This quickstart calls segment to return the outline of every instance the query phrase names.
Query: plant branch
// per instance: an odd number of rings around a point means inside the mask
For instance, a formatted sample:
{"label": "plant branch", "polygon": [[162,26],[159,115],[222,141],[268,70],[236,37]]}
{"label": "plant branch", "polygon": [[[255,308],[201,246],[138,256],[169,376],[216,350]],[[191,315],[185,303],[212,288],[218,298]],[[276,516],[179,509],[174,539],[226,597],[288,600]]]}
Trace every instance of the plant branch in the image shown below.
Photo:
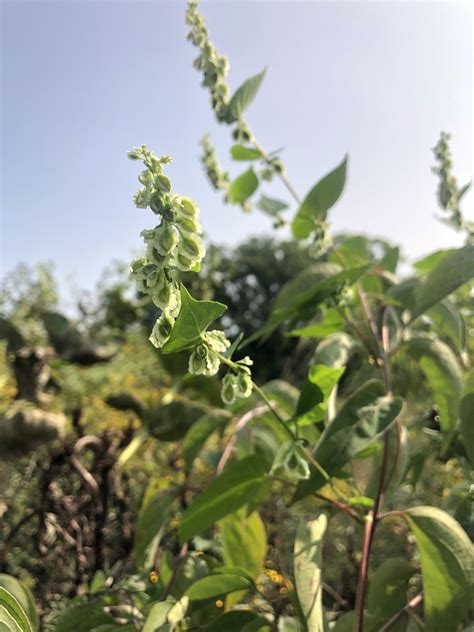
{"label": "plant branch", "polygon": [[172,591],[182,564],[183,563],[189,548],[189,543],[184,543],[181,548],[171,577],[161,597],[161,601],[165,601]]}
{"label": "plant branch", "polygon": [[[283,172],[278,172],[278,176],[290,194],[298,205],[301,205],[302,200]],[[260,152],[267,165],[271,166],[271,160],[269,156],[258,142],[254,138],[253,143],[255,149]]]}
{"label": "plant branch", "polygon": [[382,628],[380,628],[379,632],[386,632],[392,628],[400,619],[404,614],[410,615],[410,611],[420,604],[423,599],[423,595],[424,594],[420,593],[413,598],[401,609],[394,615],[389,620]]}

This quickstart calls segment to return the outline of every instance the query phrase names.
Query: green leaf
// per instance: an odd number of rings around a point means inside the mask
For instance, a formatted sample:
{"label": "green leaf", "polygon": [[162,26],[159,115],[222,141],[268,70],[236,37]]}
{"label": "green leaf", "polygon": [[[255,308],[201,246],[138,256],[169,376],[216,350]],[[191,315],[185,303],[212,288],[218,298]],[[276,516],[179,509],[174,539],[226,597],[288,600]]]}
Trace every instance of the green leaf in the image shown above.
{"label": "green leaf", "polygon": [[367,610],[378,622],[380,627],[397,612],[403,608],[407,602],[407,593],[408,583],[414,571],[413,565],[401,558],[391,558],[386,560],[377,568],[370,581],[367,599]]}
{"label": "green leaf", "polygon": [[455,632],[471,606],[474,595],[474,550],[468,536],[454,518],[443,511],[434,507],[421,506],[408,509],[404,515],[416,539],[421,562],[423,582],[425,626],[431,632]]}
{"label": "green leaf", "polygon": [[151,484],[145,495],[137,520],[134,547],[135,559],[137,568],[147,570],[153,566],[158,546],[166,528],[167,519],[174,501],[178,493],[175,488],[156,490],[156,486]]}
{"label": "green leaf", "polygon": [[333,294],[335,290],[345,285],[349,286],[356,282],[371,266],[370,264],[347,270],[341,270],[336,264],[320,263],[314,265],[300,273],[290,281],[284,285],[277,296],[268,322],[259,330],[246,340],[246,344],[264,335],[268,335],[284,322],[296,319],[312,318],[318,305]]}
{"label": "green leaf", "polygon": [[227,516],[219,522],[219,530],[221,535],[223,560],[226,565],[241,567],[249,572],[252,578],[256,579],[260,573],[265,560],[267,545],[265,526],[258,512],[253,512],[249,516],[243,506],[239,510]]}
{"label": "green leaf", "polygon": [[301,609],[307,625],[308,632],[324,632],[322,597],[322,579],[321,572],[322,550],[322,542],[328,522],[326,514],[321,514],[317,519],[307,523],[305,521],[300,523],[297,529],[295,540],[293,565],[296,591]]}
{"label": "green leaf", "polygon": [[208,488],[196,498],[185,512],[179,530],[179,536],[182,543],[210,527],[216,522],[246,504],[251,496],[256,493],[264,481],[266,467],[259,456],[253,455],[230,464],[220,476],[211,482]]}
{"label": "green leaf", "polygon": [[266,67],[262,72],[246,80],[236,91],[233,95],[227,107],[226,122],[230,124],[240,119],[244,111],[249,107],[256,95],[262,82],[266,72]]}
{"label": "green leaf", "polygon": [[146,413],[144,421],[150,435],[162,441],[175,441],[182,438],[193,424],[202,416],[202,407],[195,405],[191,402],[177,400],[166,404],[158,404],[151,407]]}
{"label": "green leaf", "polygon": [[33,632],[38,632],[40,623],[38,612],[32,593],[24,583],[11,575],[0,573],[0,586],[9,592],[19,603],[25,612],[30,622]]}
{"label": "green leaf", "polygon": [[383,269],[389,271],[387,272],[395,273],[399,260],[400,255],[400,251],[399,247],[389,247],[380,261],[379,266]]}
{"label": "green leaf", "polygon": [[468,244],[462,248],[450,251],[442,258],[440,262],[429,274],[426,279],[420,286],[415,289],[415,303],[414,307],[411,311],[411,318],[412,320],[426,311],[438,302],[449,295],[465,283],[474,277],[474,245]]}
{"label": "green leaf", "polygon": [[268,623],[265,619],[250,611],[246,610],[234,610],[226,613],[214,621],[207,627],[205,628],[205,632],[245,632],[247,625],[256,625],[261,624],[261,626],[252,629],[258,630],[263,625]]}
{"label": "green leaf", "polygon": [[167,617],[169,612],[173,606],[174,599],[170,599],[165,601],[154,603],[145,622],[142,632],[156,632],[167,623]]}
{"label": "green leaf", "polygon": [[266,196],[262,194],[259,199],[256,203],[255,206],[260,210],[268,215],[273,216],[277,215],[288,208],[288,204],[282,201],[272,198]]}
{"label": "green leaf", "polygon": [[[409,444],[407,438],[407,431],[404,425],[400,424],[400,427],[394,426],[388,430],[388,447],[386,471],[391,473],[390,483],[385,487],[381,507],[390,504],[391,498],[394,492],[399,489],[400,483],[403,479],[407,469],[409,457]],[[365,490],[365,494],[373,499],[375,498],[379,482],[383,456],[383,447],[380,445],[372,461],[372,467],[370,476]]]}
{"label": "green leaf", "polygon": [[258,187],[259,181],[255,171],[251,167],[246,171],[244,172],[231,182],[228,192],[228,201],[232,204],[242,204],[255,192]]}
{"label": "green leaf", "polygon": [[311,324],[305,327],[293,330],[285,334],[288,336],[315,338],[324,338],[334,333],[339,332],[342,327],[344,322],[337,309],[328,309],[325,313],[321,321],[316,323]]}
{"label": "green leaf", "polygon": [[472,466],[474,467],[474,370],[471,371],[466,379],[463,391],[463,395],[461,400],[459,409],[460,425],[460,430],[463,440],[463,444]]}
{"label": "green leaf", "polygon": [[[224,563],[229,566],[238,566],[248,571],[252,579],[256,579],[263,568],[267,549],[267,541],[265,527],[260,515],[256,511],[248,515],[245,507],[241,507],[238,511],[228,515],[218,523],[222,544],[222,552]],[[241,599],[241,593],[230,597],[227,601],[227,608]]]}
{"label": "green leaf", "polygon": [[454,303],[450,299],[445,299],[436,304],[425,313],[433,321],[434,327],[439,334],[447,336],[456,349],[459,353],[463,350],[466,344],[466,325],[463,317],[461,313]]}
{"label": "green leaf", "polygon": [[338,200],[342,193],[345,184],[347,163],[348,157],[346,155],[341,163],[336,168],[321,179],[307,194],[292,223],[292,229],[294,236],[298,239],[304,239],[308,237],[315,228],[315,220],[324,221],[327,216],[327,212]]}
{"label": "green leaf", "polygon": [[[0,587],[0,622],[5,619],[9,624],[11,619],[20,631],[21,632],[32,632],[32,627],[24,610],[16,598],[11,593],[1,586]],[[12,632],[16,632],[15,628]]]}
{"label": "green leaf", "polygon": [[296,411],[296,421],[299,425],[303,425],[320,422],[325,418],[327,401],[345,369],[343,367],[339,368],[334,368],[318,364],[311,367],[308,374],[308,378],[302,388]]}
{"label": "green leaf", "polygon": [[180,286],[182,304],[180,311],[173,328],[169,339],[162,349],[162,353],[171,353],[187,349],[195,345],[200,340],[200,334],[204,332],[213,321],[221,316],[227,308],[223,304],[213,301],[209,301],[205,300],[201,301],[194,299],[190,294],[182,283]]}
{"label": "green leaf", "polygon": [[340,368],[346,366],[351,354],[357,345],[356,341],[347,333],[342,332],[330,335],[320,342],[317,347],[313,360],[315,363],[335,368]]}
{"label": "green leaf", "polygon": [[[356,455],[381,436],[392,425],[402,409],[402,400],[398,398],[392,399],[381,396],[384,392],[383,383],[373,380],[368,382],[352,394],[346,401],[330,424],[326,427],[319,440],[314,451],[314,458],[324,469],[330,475],[336,475],[352,457]],[[322,487],[327,482],[320,471],[312,468],[311,476],[308,480],[300,481],[294,497],[294,502]]]}
{"label": "green leaf", "polygon": [[459,412],[459,404],[462,387],[462,374],[460,366],[454,353],[449,346],[440,340],[421,335],[408,341],[404,347],[405,351],[418,362],[427,379],[431,391],[439,412],[441,429],[448,434],[453,432],[456,426]]}
{"label": "green leaf", "polygon": [[236,144],[231,147],[231,155],[234,160],[241,161],[250,161],[260,159],[262,156],[261,151],[251,147],[246,147],[240,144]]}
{"label": "green leaf", "polygon": [[133,394],[125,392],[121,393],[113,394],[106,398],[106,403],[113,408],[122,411],[132,411],[136,413],[139,418],[143,416],[144,409],[143,405]]}
{"label": "green leaf", "polygon": [[219,597],[235,591],[246,590],[252,587],[252,583],[247,578],[234,574],[214,574],[198,580],[187,589],[185,594],[193,601],[199,601]]}
{"label": "green leaf", "polygon": [[309,288],[313,288],[318,287],[327,280],[335,277],[341,273],[341,265],[323,262],[310,265],[284,284],[276,297],[272,308],[272,312],[278,312],[294,304],[298,305],[303,302],[308,294]]}
{"label": "green leaf", "polygon": [[434,268],[438,266],[445,257],[450,253],[455,251],[455,249],[442,249],[433,252],[426,256],[416,261],[413,266],[420,274],[425,275],[431,273]]}
{"label": "green leaf", "polygon": [[89,632],[102,625],[110,624],[114,624],[114,620],[111,614],[104,609],[115,603],[108,598],[102,597],[79,605],[73,605],[61,612],[56,620],[55,632]]}
{"label": "green leaf", "polygon": [[218,428],[224,428],[228,418],[213,414],[203,416],[191,425],[184,438],[183,445],[183,453],[185,464],[185,472],[191,471],[192,466],[201,449],[211,434]]}
{"label": "green leaf", "polygon": [[463,481],[452,488],[448,496],[443,502],[442,509],[451,515],[456,519],[472,539],[474,532],[474,495],[471,489],[471,482]]}

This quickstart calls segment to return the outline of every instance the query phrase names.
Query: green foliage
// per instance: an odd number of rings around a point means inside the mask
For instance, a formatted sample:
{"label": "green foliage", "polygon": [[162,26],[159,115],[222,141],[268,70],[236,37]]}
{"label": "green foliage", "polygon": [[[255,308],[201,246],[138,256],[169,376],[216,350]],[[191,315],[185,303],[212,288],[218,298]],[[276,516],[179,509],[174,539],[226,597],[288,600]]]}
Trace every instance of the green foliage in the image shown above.
{"label": "green foliage", "polygon": [[9,632],[32,632],[32,627],[24,610],[15,597],[8,591],[4,587],[0,586],[0,623],[5,630]]}
{"label": "green foliage", "polygon": [[[314,459],[327,474],[336,476],[351,458],[355,456],[380,437],[395,421],[402,409],[402,401],[399,397],[394,399],[380,396],[384,393],[383,383],[376,381],[369,381],[352,395],[339,410],[336,416],[323,432],[314,449]],[[298,500],[323,486],[327,480],[320,469],[314,469],[309,480],[300,482],[294,500]]]}
{"label": "green foliage", "polygon": [[[347,157],[300,199],[287,176],[278,150],[266,152],[243,117],[261,86],[265,71],[247,80],[230,96],[227,59],[215,50],[196,0],[189,0],[186,16],[190,41],[200,51],[193,65],[200,71],[218,122],[232,127],[231,159],[252,164],[235,179],[222,169],[208,137],[202,139],[203,165],[213,188],[224,192],[225,200],[250,212],[255,193],[278,177],[297,206],[291,228],[295,241],[254,238],[236,249],[204,247],[197,203],[174,192],[165,170],[171,157],[156,157],[144,144],[128,153],[131,160],[143,162],[135,206],[152,210],[159,223],[143,231],[144,255],[132,262],[131,273],[137,291],[134,296],[123,277],[104,288],[94,304],[81,304],[77,321],[58,312],[53,279],[19,280],[20,293],[7,292],[0,321],[2,352],[0,431],[0,478],[9,482],[0,509],[8,527],[0,532],[0,566],[22,579],[0,573],[0,627],[13,631],[100,632],[212,630],[303,632],[355,630],[359,632],[471,629],[474,580],[472,543],[473,383],[472,232],[459,207],[467,188],[457,187],[445,134],[437,146],[440,204],[449,214],[448,223],[468,236],[464,247],[440,250],[416,262],[410,276],[403,276],[401,249],[387,240],[355,235],[329,235],[329,212],[343,194],[347,173]],[[255,206],[280,226],[289,204],[260,191]],[[36,322],[34,328],[20,320],[25,315]],[[142,335],[153,326],[149,345]],[[65,437],[66,415],[73,421]],[[23,288],[32,290],[31,306]]]}
{"label": "green foliage", "polygon": [[413,507],[406,512],[406,518],[416,538],[422,567],[426,626],[434,632],[448,632],[456,630],[458,625],[463,619],[471,605],[474,594],[474,563],[473,547],[468,537],[461,527],[451,516],[434,507]]}
{"label": "green foliage", "polygon": [[322,542],[327,526],[327,516],[323,514],[309,523],[302,522],[297,528],[294,551],[294,572],[296,589],[299,603],[308,632],[324,632],[324,627],[322,601]]}
{"label": "green foliage", "polygon": [[[12,576],[0,573],[0,587],[9,593],[18,603],[20,607],[24,612],[30,624],[32,632],[38,632],[40,623],[37,608],[30,590],[24,583]],[[5,606],[7,610],[9,608]]]}
{"label": "green foliage", "polygon": [[454,429],[457,423],[459,408],[459,402],[462,386],[462,377],[461,368],[452,350],[440,340],[420,336],[409,340],[404,349],[406,353],[415,358],[426,377],[439,411],[441,428],[449,435]]}
{"label": "green foliage", "polygon": [[243,113],[250,105],[254,99],[264,78],[266,71],[266,67],[262,72],[246,80],[235,92],[232,96],[228,104],[227,108],[226,123],[232,123],[241,119]]}
{"label": "green foliage", "polygon": [[347,161],[347,155],[340,164],[317,183],[308,193],[304,199],[292,223],[292,229],[294,236],[298,239],[305,239],[314,231],[317,224],[326,220],[328,210],[337,202],[343,191],[346,179]]}
{"label": "green foliage", "polygon": [[230,465],[221,476],[214,480],[204,492],[198,496],[184,514],[179,530],[180,540],[183,542],[202,532],[227,515],[237,510],[247,503],[251,494],[255,494],[264,482],[265,466],[257,456],[249,456]]}
{"label": "green foliage", "polygon": [[231,203],[243,205],[251,195],[255,192],[258,187],[258,179],[253,169],[249,168],[232,182],[231,182],[228,193],[228,198]]}

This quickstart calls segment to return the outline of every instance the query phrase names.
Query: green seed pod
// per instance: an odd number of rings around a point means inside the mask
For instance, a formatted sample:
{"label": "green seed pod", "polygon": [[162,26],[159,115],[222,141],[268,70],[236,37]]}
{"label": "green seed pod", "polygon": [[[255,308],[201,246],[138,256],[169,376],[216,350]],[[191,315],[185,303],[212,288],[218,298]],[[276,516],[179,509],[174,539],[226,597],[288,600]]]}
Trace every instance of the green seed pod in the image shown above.
{"label": "green seed pod", "polygon": [[214,330],[203,333],[203,337],[206,343],[210,349],[218,353],[224,353],[230,346],[230,342],[222,331],[218,330]]}
{"label": "green seed pod", "polygon": [[160,175],[162,172],[162,165],[160,160],[150,152],[150,155],[147,161],[147,165],[152,173],[155,175]]}
{"label": "green seed pod", "polygon": [[154,326],[151,334],[149,338],[150,342],[157,348],[161,348],[168,340],[175,322],[173,317],[168,313],[165,310],[157,320]]}
{"label": "green seed pod", "polygon": [[138,179],[140,183],[149,188],[149,187],[153,186],[154,180],[153,174],[148,170],[144,170],[139,174]]}
{"label": "green seed pod", "polygon": [[150,205],[151,199],[151,192],[147,189],[141,189],[136,192],[133,198],[134,205],[138,208],[146,208]]}
{"label": "green seed pod", "polygon": [[172,204],[171,203],[167,203],[163,205],[162,212],[162,216],[165,221],[174,223],[176,220],[176,213]]}
{"label": "green seed pod", "polygon": [[169,255],[176,247],[179,241],[179,234],[174,225],[170,223],[163,221],[161,225],[155,228],[155,234],[153,244],[154,246],[161,255]]}
{"label": "green seed pod", "polygon": [[163,193],[167,193],[171,191],[171,186],[172,186],[170,178],[168,176],[159,174],[161,175],[156,175],[154,179],[154,183],[157,190],[163,192]]}
{"label": "green seed pod", "polygon": [[272,167],[275,172],[281,175],[284,171],[284,166],[282,161],[278,158],[274,158],[271,162]]}
{"label": "green seed pod", "polygon": [[199,210],[196,204],[190,198],[184,197],[176,197],[174,207],[176,211],[178,217],[182,217],[197,218],[199,214]]}
{"label": "green seed pod", "polygon": [[206,369],[208,353],[208,349],[206,345],[199,343],[193,350],[189,358],[188,368],[189,372],[193,375],[199,375],[204,374]]}
{"label": "green seed pod", "polygon": [[155,192],[150,198],[149,205],[152,211],[157,215],[161,214],[168,200],[166,198],[161,192]]}
{"label": "green seed pod", "polygon": [[310,470],[301,446],[299,442],[288,441],[283,443],[277,453],[272,467],[270,471],[270,475],[281,476],[293,481],[310,478]]}
{"label": "green seed pod", "polygon": [[181,239],[179,240],[178,249],[179,253],[196,263],[202,260],[205,254],[205,249],[201,239],[198,235],[181,231]]}
{"label": "green seed pod", "polygon": [[197,233],[202,231],[202,227],[200,223],[197,219],[188,217],[182,217],[177,219],[177,223],[178,227],[183,229],[184,231],[192,233]]}
{"label": "green seed pod", "polygon": [[236,389],[235,393],[237,397],[241,398],[245,398],[249,397],[252,393],[253,387],[252,379],[249,373],[245,371],[239,371],[236,377]]}
{"label": "green seed pod", "polygon": [[181,307],[181,295],[180,290],[177,284],[173,284],[172,295],[170,298],[170,303],[168,307],[168,311],[173,318],[177,318],[179,314]]}
{"label": "green seed pod", "polygon": [[224,403],[229,405],[235,402],[236,396],[236,387],[235,376],[229,372],[224,377],[222,380],[221,393],[221,397]]}

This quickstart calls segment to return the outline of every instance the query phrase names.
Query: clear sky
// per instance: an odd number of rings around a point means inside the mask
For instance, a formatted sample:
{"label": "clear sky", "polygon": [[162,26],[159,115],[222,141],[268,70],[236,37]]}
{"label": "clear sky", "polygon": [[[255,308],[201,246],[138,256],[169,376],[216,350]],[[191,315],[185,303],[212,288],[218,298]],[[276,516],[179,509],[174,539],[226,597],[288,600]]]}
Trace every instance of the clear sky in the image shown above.
{"label": "clear sky", "polygon": [[[223,163],[230,167],[228,129],[216,125],[197,72],[191,66],[196,50],[185,40],[184,1],[2,1],[2,161],[1,254],[2,274],[20,261],[53,260],[64,287],[68,278],[81,287],[92,287],[103,269],[113,258],[128,259],[140,246],[139,230],[154,223],[152,212],[134,209],[131,198],[137,187],[137,165],[126,160],[126,150],[142,142],[174,159],[169,172],[176,191],[196,199],[202,210],[202,220],[209,239],[234,245],[245,237],[271,230],[271,222],[259,214],[243,215],[240,209],[226,206],[209,187],[198,161],[198,141],[205,131],[211,132]],[[455,171],[462,184],[472,177],[472,14],[469,2],[332,2],[220,1],[202,3],[213,43],[230,57],[232,89],[268,64],[267,76],[247,117],[262,144],[269,150],[285,145],[284,157],[289,178],[302,195],[348,152],[350,156],[349,176],[344,197],[330,214],[335,228],[384,236],[401,243],[410,257],[460,240],[433,218],[437,211],[431,151],[441,129],[451,132]],[[279,185],[265,192],[285,196]],[[473,194],[468,195],[465,206],[472,206]],[[243,170],[235,164],[232,176]]]}

